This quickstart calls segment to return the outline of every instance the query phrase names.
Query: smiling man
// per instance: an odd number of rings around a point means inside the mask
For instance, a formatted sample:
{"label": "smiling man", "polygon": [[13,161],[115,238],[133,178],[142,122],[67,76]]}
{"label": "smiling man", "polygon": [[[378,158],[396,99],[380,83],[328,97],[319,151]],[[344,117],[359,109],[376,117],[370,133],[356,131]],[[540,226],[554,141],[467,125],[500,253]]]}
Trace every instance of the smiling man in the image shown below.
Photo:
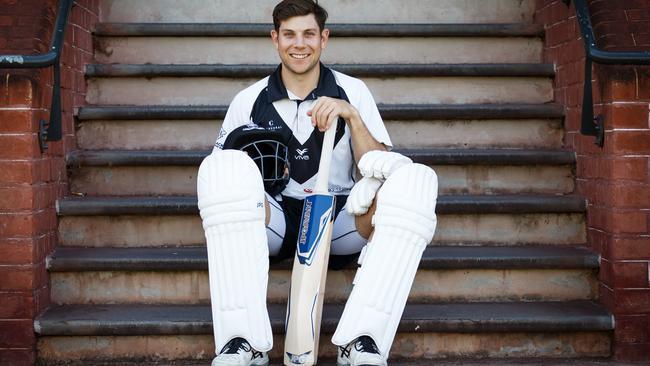
{"label": "smiling man", "polygon": [[431,169],[390,150],[392,144],[371,93],[362,81],[331,69],[321,63],[320,58],[329,41],[329,30],[325,28],[327,13],[315,0],[283,0],[274,9],[271,39],[282,62],[272,74],[238,93],[230,105],[212,153],[202,162],[198,175],[197,196],[207,242],[212,312],[217,357],[212,365],[268,365],[267,353],[272,347],[272,333],[266,304],[269,258],[286,259],[294,256],[304,198],[312,192],[316,180],[324,132],[334,120],[336,131],[328,189],[337,199],[330,254],[344,260],[355,259],[363,249],[355,284],[333,339],[338,349],[337,365],[385,365],[422,253],[432,238],[436,227],[435,206],[437,195],[437,177]]}

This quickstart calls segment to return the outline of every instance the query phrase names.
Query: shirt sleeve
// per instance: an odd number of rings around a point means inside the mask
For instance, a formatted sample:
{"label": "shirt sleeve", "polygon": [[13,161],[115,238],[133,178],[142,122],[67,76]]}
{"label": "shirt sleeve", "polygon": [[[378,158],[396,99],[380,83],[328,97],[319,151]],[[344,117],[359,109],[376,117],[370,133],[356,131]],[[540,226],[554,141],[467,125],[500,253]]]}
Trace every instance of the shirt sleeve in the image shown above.
{"label": "shirt sleeve", "polygon": [[235,96],[228,109],[225,116],[213,149],[213,152],[217,150],[222,150],[226,139],[229,133],[236,128],[250,122],[250,107],[247,107],[243,102],[242,93],[240,93]]}
{"label": "shirt sleeve", "polygon": [[359,112],[362,119],[368,130],[375,140],[385,145],[390,150],[393,146],[386,128],[372,94],[364,82],[359,80],[358,92],[359,91],[357,102],[355,106]]}

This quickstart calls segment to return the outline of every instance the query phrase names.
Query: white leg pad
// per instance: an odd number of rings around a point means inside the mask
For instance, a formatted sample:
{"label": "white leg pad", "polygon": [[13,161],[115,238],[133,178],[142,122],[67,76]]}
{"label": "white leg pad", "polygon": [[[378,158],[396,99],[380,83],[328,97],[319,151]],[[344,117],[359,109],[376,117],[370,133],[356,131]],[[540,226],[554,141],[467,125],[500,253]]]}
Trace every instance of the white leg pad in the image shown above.
{"label": "white leg pad", "polygon": [[233,150],[217,151],[205,158],[199,169],[197,183],[198,204],[207,242],[209,270],[209,278],[215,346],[217,354],[228,341],[235,337],[245,338],[257,351],[269,351],[272,347],[272,332],[266,302],[269,263],[267,238],[265,226],[264,189],[261,174],[253,161],[244,152]]}
{"label": "white leg pad", "polygon": [[433,238],[437,222],[435,212],[438,188],[437,176],[433,170],[421,164],[409,164],[400,168],[391,175],[378,192],[376,212],[373,219],[375,229],[371,240],[367,245],[354,282],[354,286],[332,340],[335,345],[344,346],[360,336],[365,335],[372,337],[384,357],[388,357],[389,352],[411,288],[423,251]]}

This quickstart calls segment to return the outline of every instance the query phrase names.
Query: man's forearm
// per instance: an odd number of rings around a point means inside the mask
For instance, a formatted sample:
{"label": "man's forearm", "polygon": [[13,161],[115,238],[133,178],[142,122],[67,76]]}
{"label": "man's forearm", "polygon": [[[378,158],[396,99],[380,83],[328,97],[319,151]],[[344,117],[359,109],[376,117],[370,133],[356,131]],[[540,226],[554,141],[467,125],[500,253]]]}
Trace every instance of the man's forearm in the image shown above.
{"label": "man's forearm", "polygon": [[357,163],[366,152],[374,150],[379,150],[386,151],[387,149],[385,145],[379,142],[372,136],[364,123],[358,113],[354,113],[356,115],[346,121],[350,130],[353,150],[354,154],[354,158]]}

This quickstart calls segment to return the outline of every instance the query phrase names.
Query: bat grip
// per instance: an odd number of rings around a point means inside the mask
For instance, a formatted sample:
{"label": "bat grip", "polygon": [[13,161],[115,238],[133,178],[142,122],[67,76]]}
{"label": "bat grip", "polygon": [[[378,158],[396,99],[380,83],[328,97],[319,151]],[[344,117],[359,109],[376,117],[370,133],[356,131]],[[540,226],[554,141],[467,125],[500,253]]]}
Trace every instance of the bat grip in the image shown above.
{"label": "bat grip", "polygon": [[333,149],[338,120],[338,116],[337,115],[330,125],[329,129],[325,131],[322,148],[319,166],[316,183],[314,189],[314,193],[328,194],[328,182]]}

